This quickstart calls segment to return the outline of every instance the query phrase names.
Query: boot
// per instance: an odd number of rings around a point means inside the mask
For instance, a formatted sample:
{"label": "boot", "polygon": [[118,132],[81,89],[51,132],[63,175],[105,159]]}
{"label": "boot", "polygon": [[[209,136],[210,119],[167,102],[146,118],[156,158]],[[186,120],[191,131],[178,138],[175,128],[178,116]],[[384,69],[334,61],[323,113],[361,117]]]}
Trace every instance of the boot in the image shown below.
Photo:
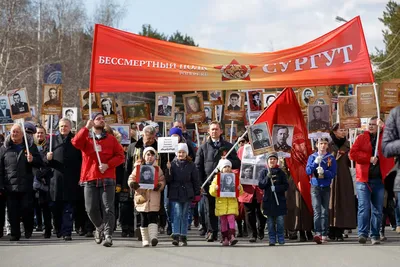
{"label": "boot", "polygon": [[186,236],[182,236],[181,234],[180,239],[181,243],[180,246],[187,246],[187,237]]}
{"label": "boot", "polygon": [[306,231],[307,240],[309,241],[313,241],[313,235],[311,231]]}
{"label": "boot", "polygon": [[238,241],[239,240],[235,239],[235,229],[230,229],[229,232],[229,244],[230,246],[234,246]]}
{"label": "boot", "polygon": [[305,231],[299,231],[300,235],[300,242],[306,242],[307,240],[306,234]]}
{"label": "boot", "polygon": [[142,227],[138,228],[137,228],[134,234],[135,236],[136,238],[137,236],[138,241],[142,241],[141,229],[140,228]]}
{"label": "boot", "polygon": [[221,232],[222,236],[222,241],[223,239],[222,246],[229,246],[229,232],[227,231],[223,232]]}
{"label": "boot", "polygon": [[140,231],[142,239],[142,247],[149,247],[149,232],[147,227],[140,227]]}
{"label": "boot", "polygon": [[173,239],[172,244],[175,246],[179,246],[179,242],[180,236],[178,235],[174,235],[173,233],[172,238]]}
{"label": "boot", "polygon": [[158,225],[154,223],[150,224],[149,224],[148,228],[149,238],[152,246],[156,246],[158,243]]}

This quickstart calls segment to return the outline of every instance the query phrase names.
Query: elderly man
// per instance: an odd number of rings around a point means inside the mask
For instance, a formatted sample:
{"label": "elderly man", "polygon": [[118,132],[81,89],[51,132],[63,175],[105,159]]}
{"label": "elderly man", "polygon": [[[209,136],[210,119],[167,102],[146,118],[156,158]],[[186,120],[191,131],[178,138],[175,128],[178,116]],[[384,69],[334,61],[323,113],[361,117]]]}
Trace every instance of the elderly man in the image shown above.
{"label": "elderly man", "polygon": [[33,175],[33,167],[40,168],[43,164],[42,160],[36,146],[33,141],[33,138],[29,135],[27,136],[28,142],[28,149],[24,141],[23,130],[19,124],[14,124],[11,129],[10,135],[6,139],[4,145],[0,149],[0,178],[0,190],[1,194],[7,193],[7,206],[8,216],[11,227],[11,232],[10,241],[18,241],[21,235],[20,226],[21,217],[25,228],[25,238],[29,239],[33,231]]}
{"label": "elderly man", "polygon": [[[105,241],[103,245],[106,247],[112,247],[112,237],[115,221],[115,213],[114,208],[116,180],[116,167],[120,165],[124,162],[124,150],[116,138],[105,131],[105,121],[102,113],[94,113],[88,121],[85,128],[84,126],[71,141],[76,148],[82,151],[82,163],[80,183],[84,186],[85,206],[90,219],[96,227],[95,236],[95,242],[100,245],[103,240],[103,233],[105,236]],[[93,134],[89,132],[94,128]],[[101,160],[99,165],[98,156]]]}
{"label": "elderly man", "polygon": [[71,132],[71,121],[66,118],[61,118],[59,125],[60,134],[56,136],[52,139],[52,151],[48,150],[49,146],[47,146],[46,152],[47,166],[52,168],[52,176],[50,180],[50,189],[51,205],[55,229],[56,229],[58,238],[63,237],[65,241],[70,241],[73,227],[73,214],[79,190],[79,182],[82,159],[82,155],[80,151],[72,145],[71,140],[74,136]]}
{"label": "elderly man", "polygon": [[[200,180],[203,182],[211,175],[217,166],[220,159],[226,157],[226,153],[232,148],[232,144],[222,139],[222,130],[220,124],[217,122],[212,122],[209,126],[209,132],[210,138],[206,143],[200,146],[197,152],[195,163],[199,173]],[[218,236],[218,219],[215,215],[215,198],[208,194],[207,195],[209,206],[209,220],[211,229],[208,229],[207,241],[210,242],[217,240]],[[235,149],[227,157],[232,163],[232,169],[240,169],[241,162],[238,158]],[[204,188],[205,192],[208,192],[212,179],[210,179]]]}

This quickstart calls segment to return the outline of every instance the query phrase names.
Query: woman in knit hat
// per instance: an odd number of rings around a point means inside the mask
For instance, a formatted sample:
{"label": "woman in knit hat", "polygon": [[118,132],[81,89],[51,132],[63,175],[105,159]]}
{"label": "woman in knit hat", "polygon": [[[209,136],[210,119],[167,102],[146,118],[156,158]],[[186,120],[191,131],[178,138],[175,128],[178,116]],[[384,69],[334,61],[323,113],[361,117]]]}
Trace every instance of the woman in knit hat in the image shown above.
{"label": "woman in knit hat", "polygon": [[[165,183],[164,175],[161,169],[157,166],[157,151],[152,147],[146,147],[143,152],[143,159],[141,163],[139,162],[135,163],[135,167],[128,179],[128,185],[135,190],[134,203],[135,201],[136,210],[140,213],[141,221],[141,225],[140,229],[142,237],[142,247],[148,247],[150,241],[152,246],[156,246],[158,243],[158,228],[157,221],[160,208],[161,192],[164,189]],[[136,181],[136,168],[139,166],[150,165],[158,169],[158,184],[152,189],[142,189]]]}
{"label": "woman in knit hat", "polygon": [[194,201],[199,201],[200,197],[200,181],[198,175],[198,171],[194,163],[188,155],[188,147],[186,143],[179,143],[177,149],[176,156],[172,162],[173,163],[167,163],[167,168],[170,170],[166,172],[166,177],[168,188],[168,197],[170,205],[172,208],[172,236],[173,240],[172,244],[176,246],[180,245],[183,246],[187,246],[188,216],[188,211],[193,200]]}

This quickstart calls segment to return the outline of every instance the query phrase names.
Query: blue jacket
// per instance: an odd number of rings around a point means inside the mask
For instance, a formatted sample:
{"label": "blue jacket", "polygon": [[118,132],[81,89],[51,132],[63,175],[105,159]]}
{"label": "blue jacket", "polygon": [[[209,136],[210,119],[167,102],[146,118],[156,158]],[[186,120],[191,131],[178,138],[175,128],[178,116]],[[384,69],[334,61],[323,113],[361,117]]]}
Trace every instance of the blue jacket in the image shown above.
{"label": "blue jacket", "polygon": [[319,155],[316,151],[315,153],[309,156],[306,168],[306,171],[307,175],[311,176],[311,178],[310,182],[312,186],[326,187],[330,186],[332,180],[336,175],[337,170],[336,159],[329,153],[325,154],[322,159],[321,166],[324,170],[324,178],[317,178],[318,176],[317,170],[316,170],[319,165],[314,162],[315,158]]}
{"label": "blue jacket", "polygon": [[264,169],[261,173],[259,179],[259,188],[264,190],[262,209],[263,209],[263,214],[267,216],[281,216],[287,214],[287,209],[285,193],[289,187],[288,181],[285,173],[280,168],[276,167],[277,168],[271,168],[270,170],[273,182],[274,182],[275,190],[278,199],[279,205],[277,205],[276,201],[275,196],[271,189],[272,184],[271,180],[268,176],[268,169]]}

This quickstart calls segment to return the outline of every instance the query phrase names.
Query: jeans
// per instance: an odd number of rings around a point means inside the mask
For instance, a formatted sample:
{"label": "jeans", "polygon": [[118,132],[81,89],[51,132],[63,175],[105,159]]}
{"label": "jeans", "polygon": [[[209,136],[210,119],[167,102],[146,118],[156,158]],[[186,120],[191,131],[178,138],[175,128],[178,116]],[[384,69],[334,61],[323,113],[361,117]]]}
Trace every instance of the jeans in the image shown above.
{"label": "jeans", "polygon": [[285,243],[284,234],[284,216],[268,216],[267,221],[268,227],[269,243],[275,244],[276,242],[276,237],[278,237],[278,241],[280,245]]}
{"label": "jeans", "polygon": [[329,224],[329,210],[330,192],[330,188],[328,185],[327,187],[311,186],[311,190],[312,204],[314,215],[314,230],[316,235],[327,236]]}
{"label": "jeans", "polygon": [[167,217],[168,229],[170,229],[172,232],[172,223],[173,221],[172,216],[173,214],[172,207],[171,203],[168,198],[168,191],[169,187],[170,186],[166,185],[163,192],[164,192],[164,206],[166,213]]}
{"label": "jeans", "polygon": [[188,226],[188,220],[187,216],[189,207],[190,207],[191,202],[180,202],[170,201],[172,208],[173,206],[172,225],[172,234],[174,235],[178,235],[187,236]]}
{"label": "jeans", "polygon": [[88,216],[98,231],[99,230],[103,230],[103,226],[105,235],[112,235],[114,229],[115,221],[114,203],[115,197],[115,185],[101,185],[100,187],[85,185],[84,191],[85,201],[85,206]]}
{"label": "jeans", "polygon": [[395,212],[396,224],[397,227],[400,227],[400,192],[397,192],[397,200],[395,208]]}
{"label": "jeans", "polygon": [[366,183],[360,182],[356,182],[356,187],[358,198],[358,236],[368,237],[370,230],[371,232],[371,238],[375,239],[379,239],[380,235],[379,231],[381,225],[383,208],[384,196],[384,185],[380,179],[376,179]]}

